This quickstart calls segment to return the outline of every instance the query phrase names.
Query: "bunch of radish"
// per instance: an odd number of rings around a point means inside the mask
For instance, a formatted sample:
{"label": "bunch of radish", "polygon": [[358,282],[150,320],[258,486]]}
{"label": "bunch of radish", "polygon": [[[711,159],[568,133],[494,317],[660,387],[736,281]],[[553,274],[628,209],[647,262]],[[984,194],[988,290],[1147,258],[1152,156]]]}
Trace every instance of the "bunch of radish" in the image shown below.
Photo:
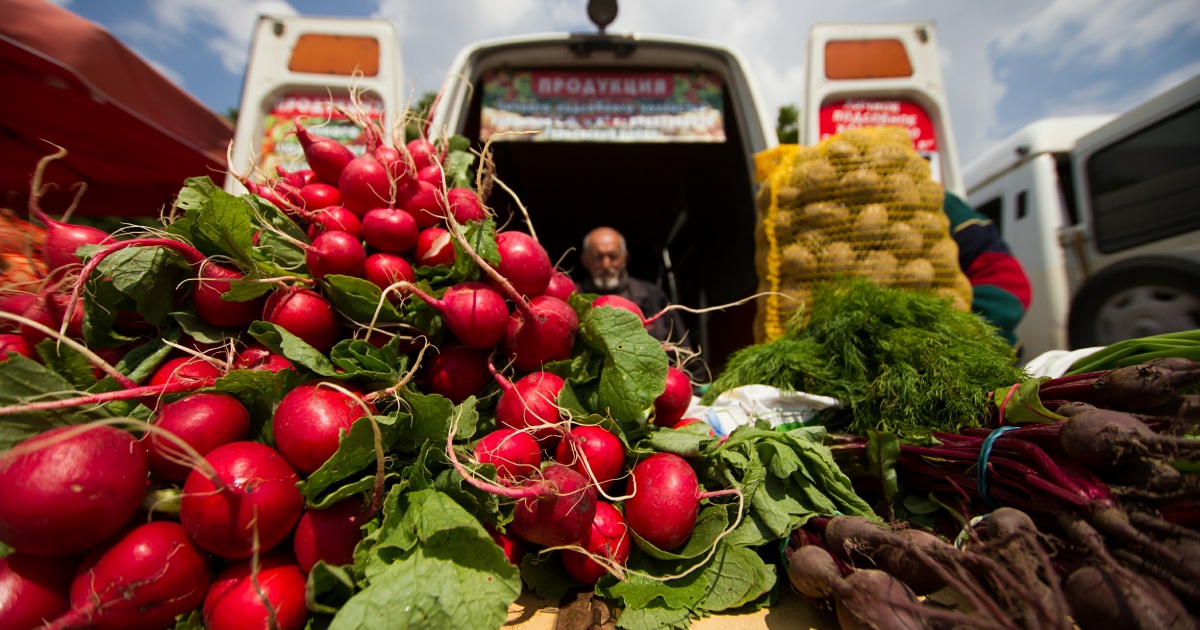
{"label": "bunch of radish", "polygon": [[[188,181],[162,230],[114,235],[34,214],[48,227],[43,255],[50,273],[35,291],[0,294],[0,369],[7,375],[35,375],[28,389],[0,387],[0,417],[27,420],[23,431],[0,437],[0,542],[14,551],[0,562],[0,628],[168,628],[191,614],[212,630],[256,625],[302,629],[319,610],[305,594],[336,566],[361,571],[371,532],[388,525],[388,497],[408,486],[396,480],[431,443],[446,457],[442,468],[475,488],[507,499],[478,520],[500,545],[552,557],[577,581],[592,586],[607,574],[619,577],[637,544],[668,551],[687,542],[702,502],[737,492],[705,489],[687,459],[631,448],[634,435],[678,424],[691,400],[690,382],[645,330],[642,318],[578,295],[531,232],[498,230],[461,140],[390,142],[379,127],[364,126],[370,140],[362,155],[297,125],[309,168],[243,181],[252,194],[235,198],[201,178]],[[430,408],[478,415],[472,427],[424,437],[397,437],[398,425],[419,420],[450,425]],[[350,438],[367,434],[365,448]]]}

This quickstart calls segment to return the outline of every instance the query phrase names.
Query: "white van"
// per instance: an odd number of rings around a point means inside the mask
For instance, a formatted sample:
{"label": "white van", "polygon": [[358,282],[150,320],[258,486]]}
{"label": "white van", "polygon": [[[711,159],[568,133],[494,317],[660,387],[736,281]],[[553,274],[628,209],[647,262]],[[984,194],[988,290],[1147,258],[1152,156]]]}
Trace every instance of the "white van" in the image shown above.
{"label": "white van", "polygon": [[1032,305],[1017,332],[1029,357],[1049,350],[1107,345],[1116,341],[1167,332],[1200,328],[1200,77],[1196,77],[1119,116],[1089,116],[1047,119],[1029,125],[973,161],[964,170],[969,203],[996,223],[1030,278],[1033,289]]}

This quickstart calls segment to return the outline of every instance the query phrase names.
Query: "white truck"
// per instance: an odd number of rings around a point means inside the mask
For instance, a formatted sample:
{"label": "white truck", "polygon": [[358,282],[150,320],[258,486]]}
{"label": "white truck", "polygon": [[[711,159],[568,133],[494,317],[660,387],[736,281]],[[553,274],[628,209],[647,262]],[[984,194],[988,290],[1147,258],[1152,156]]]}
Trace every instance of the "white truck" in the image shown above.
{"label": "white truck", "polygon": [[1029,357],[1050,350],[1107,345],[1119,340],[1200,327],[1200,77],[1195,77],[1121,115],[1052,118],[1030,124],[971,162],[964,171],[969,203],[996,223],[1030,278],[1034,294],[1031,306],[1017,332]]}

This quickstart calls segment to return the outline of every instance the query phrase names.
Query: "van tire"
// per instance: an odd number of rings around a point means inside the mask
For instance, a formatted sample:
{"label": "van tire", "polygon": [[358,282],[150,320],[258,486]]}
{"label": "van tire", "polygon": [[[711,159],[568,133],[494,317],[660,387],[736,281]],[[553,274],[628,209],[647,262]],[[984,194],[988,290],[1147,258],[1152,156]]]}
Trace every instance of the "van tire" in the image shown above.
{"label": "van tire", "polygon": [[1073,300],[1068,321],[1069,343],[1072,349],[1109,345],[1120,340],[1200,328],[1200,264],[1189,260],[1167,257],[1143,257],[1114,264],[1091,276]]}

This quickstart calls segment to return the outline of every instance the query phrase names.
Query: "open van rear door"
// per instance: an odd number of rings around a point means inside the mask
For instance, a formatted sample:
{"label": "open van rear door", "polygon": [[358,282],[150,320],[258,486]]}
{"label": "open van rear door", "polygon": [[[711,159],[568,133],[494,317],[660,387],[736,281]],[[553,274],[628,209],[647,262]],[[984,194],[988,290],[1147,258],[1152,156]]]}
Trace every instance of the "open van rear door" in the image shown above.
{"label": "open van rear door", "polygon": [[[329,106],[330,104],[364,111],[369,119],[380,122],[390,130],[404,109],[401,60],[398,40],[392,22],[381,19],[353,19],[291,16],[262,16],[257,24],[250,53],[231,158],[225,188],[233,193],[245,190],[233,174],[274,176],[277,165],[290,171],[306,167],[302,150],[292,131],[297,120],[312,132],[339,140],[359,153],[366,144],[361,129]],[[356,103],[352,103],[351,94],[356,94]]]}
{"label": "open van rear door", "polygon": [[850,128],[899,125],[907,128],[919,153],[930,160],[933,177],[951,191],[962,196],[964,192],[939,62],[933,22],[878,24],[817,24],[810,30],[805,103],[801,128],[801,144],[812,145],[827,137]]}

